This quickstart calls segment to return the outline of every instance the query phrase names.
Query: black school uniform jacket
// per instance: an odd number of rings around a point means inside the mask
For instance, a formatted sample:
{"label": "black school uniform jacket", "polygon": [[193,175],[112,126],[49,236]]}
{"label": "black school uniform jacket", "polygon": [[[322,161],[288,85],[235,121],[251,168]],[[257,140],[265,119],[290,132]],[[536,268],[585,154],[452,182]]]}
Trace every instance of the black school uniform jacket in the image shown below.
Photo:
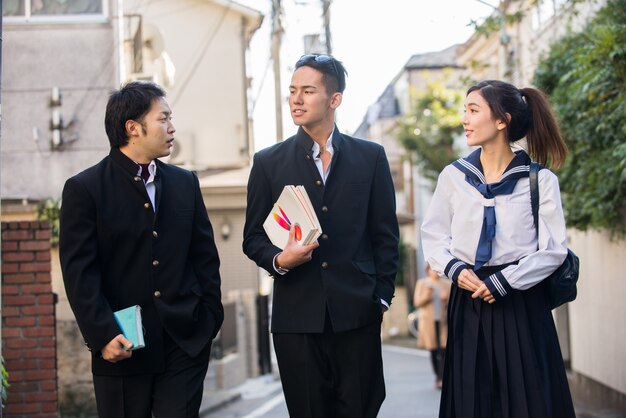
{"label": "black school uniform jacket", "polygon": [[[274,333],[318,333],[323,331],[326,309],[335,332],[355,329],[381,320],[381,298],[390,304],[394,293],[394,281],[398,266],[398,245],[399,233],[395,208],[395,193],[388,163],[384,150],[380,145],[341,134],[335,126],[332,141],[334,151],[329,175],[324,185],[312,157],[313,141],[301,127],[295,136],[255,154],[248,185],[248,195],[243,250],[248,257],[274,276],[273,309],[271,327]],[[293,269],[283,276],[276,273],[273,267],[273,258],[281,249],[271,244],[262,226],[285,185],[304,185],[322,227],[323,234],[318,240],[320,246],[314,251],[312,260]]]}
{"label": "black school uniform jacket", "polygon": [[[137,176],[138,166],[117,149],[112,149],[109,155],[96,165],[67,180],[63,192],[60,221],[60,258],[67,296],[83,336],[92,353],[93,374],[120,375],[161,371],[164,366],[163,336],[165,331],[190,356],[196,356],[215,336],[223,321],[220,286],[219,261],[212,229],[202,198],[197,177],[193,173],[157,160],[155,210],[152,206],[142,179]],[[135,351],[130,359],[111,364],[101,358],[100,350],[121,331],[114,318],[113,311],[139,304],[142,308],[146,347]]]}

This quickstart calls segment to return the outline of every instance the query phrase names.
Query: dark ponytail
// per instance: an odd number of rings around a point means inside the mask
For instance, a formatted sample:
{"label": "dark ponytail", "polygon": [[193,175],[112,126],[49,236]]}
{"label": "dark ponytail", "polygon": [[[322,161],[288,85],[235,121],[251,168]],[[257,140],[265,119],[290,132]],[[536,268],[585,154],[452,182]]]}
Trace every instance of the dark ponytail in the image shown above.
{"label": "dark ponytail", "polygon": [[521,91],[531,113],[531,118],[532,122],[526,135],[529,154],[532,159],[546,166],[558,168],[564,164],[568,151],[551,107],[546,97],[540,90],[533,88],[523,88]]}
{"label": "dark ponytail", "polygon": [[534,88],[519,89],[508,83],[496,80],[485,80],[470,88],[466,94],[478,90],[487,102],[495,120],[503,120],[507,124],[506,133],[508,142],[515,142],[526,137],[530,157],[544,166],[559,168],[565,161],[567,154],[567,149],[549,102],[542,92]]}

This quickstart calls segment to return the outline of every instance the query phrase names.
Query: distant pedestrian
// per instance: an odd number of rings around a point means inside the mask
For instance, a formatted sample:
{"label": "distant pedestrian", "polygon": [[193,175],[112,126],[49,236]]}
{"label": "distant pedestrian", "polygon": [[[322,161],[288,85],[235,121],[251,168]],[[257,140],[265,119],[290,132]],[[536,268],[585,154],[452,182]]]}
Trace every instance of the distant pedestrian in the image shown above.
{"label": "distant pedestrian", "polygon": [[[60,219],[60,259],[67,296],[85,341],[92,355],[92,371],[99,418],[174,417],[198,417],[212,342],[223,321],[220,285],[219,260],[213,233],[196,175],[189,171],[161,162],[158,158],[170,155],[175,133],[171,110],[160,87],[149,82],[130,82],[110,95],[105,113],[105,126],[111,147],[109,154],[102,161],[67,180],[64,188]],[[133,345],[123,334],[113,313],[135,305],[141,306],[146,347],[131,352]]]}
{"label": "distant pedestrian", "polygon": [[[567,254],[565,225],[557,177],[548,169],[539,170],[539,237],[535,230],[530,200],[529,164],[532,158],[545,165],[560,166],[566,158],[567,150],[548,102],[539,90],[532,88],[519,89],[505,82],[489,80],[470,87],[465,102],[465,115],[462,120],[468,145],[480,147],[467,157],[457,161],[443,169],[422,226],[423,247],[426,259],[436,271],[449,277],[453,282],[448,311],[448,338],[440,413],[440,418],[570,418],[575,416],[560,349],[543,280],[560,266]],[[526,137],[529,154],[522,150],[512,151],[512,144]]]}
{"label": "distant pedestrian", "polygon": [[427,263],[426,270],[426,277],[419,279],[416,284],[413,304],[418,310],[418,339],[417,344],[418,348],[429,350],[431,355],[431,361],[436,380],[437,389],[442,389],[443,368],[447,335],[447,310],[451,281],[446,277],[440,277]]}

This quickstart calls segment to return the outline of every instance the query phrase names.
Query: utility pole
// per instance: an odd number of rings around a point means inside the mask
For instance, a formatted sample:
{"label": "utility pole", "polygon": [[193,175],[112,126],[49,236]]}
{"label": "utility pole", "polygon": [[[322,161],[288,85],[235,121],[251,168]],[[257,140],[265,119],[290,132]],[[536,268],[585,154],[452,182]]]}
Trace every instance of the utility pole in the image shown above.
{"label": "utility pole", "polygon": [[326,52],[328,55],[332,55],[332,42],[330,26],[330,7],[332,0],[322,0],[322,9],[323,21],[325,33],[325,40]]}
{"label": "utility pole", "polygon": [[275,107],[276,129],[276,142],[280,142],[283,138],[282,104],[281,77],[280,54],[281,44],[281,40],[283,32],[282,21],[281,23],[282,11],[281,0],[272,0],[272,22],[271,45],[271,53],[273,65],[275,92]]}

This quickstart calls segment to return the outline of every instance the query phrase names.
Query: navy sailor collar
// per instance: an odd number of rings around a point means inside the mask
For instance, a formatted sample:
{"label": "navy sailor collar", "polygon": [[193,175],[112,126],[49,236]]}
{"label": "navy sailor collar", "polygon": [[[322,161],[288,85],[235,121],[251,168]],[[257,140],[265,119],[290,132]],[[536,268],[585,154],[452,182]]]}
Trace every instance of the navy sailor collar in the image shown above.
{"label": "navy sailor collar", "polygon": [[[480,161],[481,148],[478,148],[465,158],[461,158],[452,163],[457,168],[465,174],[480,183],[486,184],[486,179],[484,175],[482,165]],[[511,180],[528,177],[529,173],[531,159],[526,152],[522,150],[515,151],[515,156],[509,164],[504,172],[498,182],[503,182],[507,180]]]}

